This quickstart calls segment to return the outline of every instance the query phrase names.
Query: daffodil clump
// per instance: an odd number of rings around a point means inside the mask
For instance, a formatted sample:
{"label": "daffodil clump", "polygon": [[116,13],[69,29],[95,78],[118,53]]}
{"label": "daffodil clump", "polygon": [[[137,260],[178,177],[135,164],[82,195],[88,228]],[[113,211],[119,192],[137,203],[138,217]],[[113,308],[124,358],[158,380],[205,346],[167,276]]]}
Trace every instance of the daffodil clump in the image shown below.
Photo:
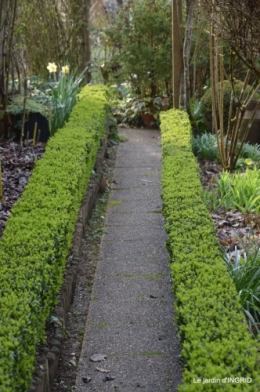
{"label": "daffodil clump", "polygon": [[50,131],[53,135],[57,130],[57,129],[61,128],[68,119],[70,113],[73,107],[77,101],[77,94],[79,91],[80,85],[83,79],[86,68],[82,73],[78,75],[76,71],[70,71],[69,65],[65,65],[61,67],[61,70],[58,74],[58,66],[53,62],[49,62],[47,68],[49,72],[51,80],[51,76],[53,76],[53,81],[50,80],[49,85],[51,92],[50,91],[51,99],[51,105],[53,116],[51,123],[51,127]]}
{"label": "daffodil clump", "polygon": [[[50,74],[55,73],[57,72],[58,66],[54,63],[48,63],[48,64],[47,68]],[[67,65],[61,67],[61,73],[64,74],[68,74],[69,72],[69,66]]]}

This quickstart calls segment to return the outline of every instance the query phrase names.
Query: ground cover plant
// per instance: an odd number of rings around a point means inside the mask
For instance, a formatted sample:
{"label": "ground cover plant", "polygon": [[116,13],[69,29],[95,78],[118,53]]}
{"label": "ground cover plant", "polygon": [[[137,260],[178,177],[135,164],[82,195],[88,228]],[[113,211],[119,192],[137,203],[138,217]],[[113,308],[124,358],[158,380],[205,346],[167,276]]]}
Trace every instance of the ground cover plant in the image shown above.
{"label": "ground cover plant", "polygon": [[104,87],[85,87],[80,94],[81,99],[74,108],[69,120],[65,127],[57,132],[48,142],[44,158],[38,161],[22,196],[13,208],[11,216],[8,220],[0,245],[1,324],[0,329],[1,352],[0,359],[0,389],[4,392],[24,392],[28,387],[31,380],[36,349],[38,344],[44,340],[45,332],[45,324],[56,301],[56,297],[62,282],[63,272],[67,255],[70,250],[74,227],[79,207],[94,165],[97,151],[104,132],[107,102]]}
{"label": "ground cover plant", "polygon": [[[165,227],[168,235],[167,246],[170,256],[170,265],[176,302],[177,321],[182,345],[182,356],[184,363],[183,383],[179,388],[179,392],[190,391],[231,391],[235,388],[239,391],[259,391],[260,383],[257,361],[257,345],[250,333],[242,310],[242,306],[234,284],[223,261],[213,222],[203,200],[203,192],[199,176],[199,168],[191,148],[191,131],[189,119],[185,111],[171,110],[161,116],[161,122],[163,157],[163,177],[162,181],[163,193],[163,210],[166,221]],[[241,377],[245,380],[233,385],[231,381],[227,381],[227,377]],[[204,383],[203,379],[214,379],[219,381]],[[201,380],[200,386],[194,381]]]}

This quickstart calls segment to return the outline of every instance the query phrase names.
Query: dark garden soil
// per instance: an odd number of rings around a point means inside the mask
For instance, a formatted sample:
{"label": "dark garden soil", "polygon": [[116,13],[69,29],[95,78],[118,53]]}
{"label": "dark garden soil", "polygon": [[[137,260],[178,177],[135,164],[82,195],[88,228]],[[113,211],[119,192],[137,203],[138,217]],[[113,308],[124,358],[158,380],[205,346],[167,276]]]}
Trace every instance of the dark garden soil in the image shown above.
{"label": "dark garden soil", "polygon": [[0,238],[2,237],[3,231],[6,225],[6,222],[10,214],[11,209],[13,205],[20,197],[35,165],[36,161],[43,156],[45,149],[45,144],[39,143],[33,146],[30,144],[27,146],[21,148],[19,144],[12,141],[2,141],[0,144],[0,154],[2,170],[3,201],[0,205]]}

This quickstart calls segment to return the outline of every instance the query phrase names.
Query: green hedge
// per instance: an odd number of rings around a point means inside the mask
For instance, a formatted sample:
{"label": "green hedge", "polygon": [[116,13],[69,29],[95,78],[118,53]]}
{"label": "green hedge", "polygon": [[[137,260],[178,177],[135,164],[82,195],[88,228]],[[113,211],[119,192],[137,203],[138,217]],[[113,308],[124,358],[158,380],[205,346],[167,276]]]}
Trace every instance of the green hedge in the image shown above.
{"label": "green hedge", "polygon": [[[237,293],[233,283],[222,260],[214,226],[202,198],[202,188],[199,177],[199,168],[191,149],[191,128],[187,114],[179,110],[171,110],[161,114],[161,123],[163,158],[163,177],[162,181],[163,193],[163,210],[166,221],[165,227],[168,235],[167,246],[170,256],[170,265],[173,282],[173,290],[175,294],[177,320],[182,348],[182,357],[184,362],[183,383],[179,388],[179,392],[206,391],[233,391],[234,387],[238,391],[260,391],[260,378],[258,374],[258,361],[257,341],[253,339],[247,328]],[[251,378],[253,382],[247,382],[239,379],[232,381],[224,378]],[[212,380],[203,384],[203,379]]]}
{"label": "green hedge", "polygon": [[74,108],[65,127],[58,131],[48,142],[44,157],[38,161],[27,186],[24,191],[22,196],[13,208],[0,244],[0,293],[1,297],[0,308],[1,321],[0,326],[0,392],[24,392],[30,383],[32,376],[37,345],[44,340],[45,324],[56,302],[57,294],[62,284],[63,274],[67,256],[71,247],[74,228],[81,203],[95,162],[96,156],[105,127],[107,103],[106,96],[106,90],[102,87],[83,87],[79,101]]}

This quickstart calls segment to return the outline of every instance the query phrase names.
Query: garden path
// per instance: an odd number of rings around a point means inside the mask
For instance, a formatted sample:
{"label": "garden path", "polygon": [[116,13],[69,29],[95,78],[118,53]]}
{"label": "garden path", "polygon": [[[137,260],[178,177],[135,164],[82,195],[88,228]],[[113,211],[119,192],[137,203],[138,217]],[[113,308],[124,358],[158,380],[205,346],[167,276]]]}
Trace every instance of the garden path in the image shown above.
{"label": "garden path", "polygon": [[[173,322],[174,316],[172,286],[168,264],[168,256],[165,246],[166,235],[163,227],[164,223],[161,211],[161,150],[159,144],[159,130],[121,129],[120,133],[127,137],[128,141],[119,145],[118,149],[113,181],[108,203],[105,227],[105,233],[102,238],[101,250],[92,292],[76,383],[77,392],[90,391],[103,392],[107,391],[120,392],[175,392],[181,381],[180,346],[177,335],[177,330]],[[90,360],[94,354],[101,354],[102,362],[94,362]],[[103,370],[110,370],[106,374]]]}

